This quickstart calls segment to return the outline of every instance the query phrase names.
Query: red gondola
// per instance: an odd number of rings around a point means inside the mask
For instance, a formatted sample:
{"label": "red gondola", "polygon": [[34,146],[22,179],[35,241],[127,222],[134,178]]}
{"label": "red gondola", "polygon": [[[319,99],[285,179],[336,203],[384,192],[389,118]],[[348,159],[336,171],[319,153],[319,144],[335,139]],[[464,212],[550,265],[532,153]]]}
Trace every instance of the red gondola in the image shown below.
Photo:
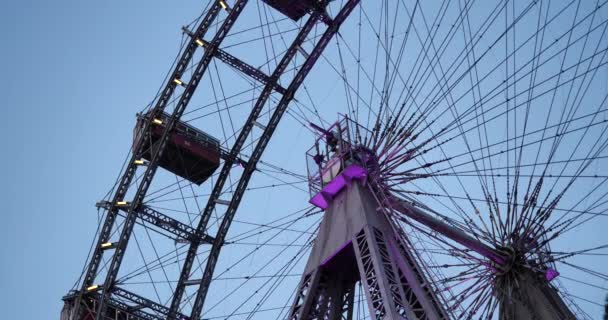
{"label": "red gondola", "polygon": [[312,9],[316,1],[312,0],[262,0],[266,3],[280,12],[292,19],[296,21],[303,17],[306,13]]}
{"label": "red gondola", "polygon": [[[193,183],[199,185],[208,179],[216,170],[219,166],[220,158],[220,151],[219,140],[183,122],[178,122],[170,135],[165,151],[159,160],[159,166]],[[164,113],[159,117],[155,117],[152,122],[149,136],[145,137],[142,150],[144,150],[140,156],[147,160],[151,160],[153,148],[157,147],[165,127],[170,116]],[[151,116],[149,112],[139,116],[134,131],[134,141],[137,141],[146,120]]]}

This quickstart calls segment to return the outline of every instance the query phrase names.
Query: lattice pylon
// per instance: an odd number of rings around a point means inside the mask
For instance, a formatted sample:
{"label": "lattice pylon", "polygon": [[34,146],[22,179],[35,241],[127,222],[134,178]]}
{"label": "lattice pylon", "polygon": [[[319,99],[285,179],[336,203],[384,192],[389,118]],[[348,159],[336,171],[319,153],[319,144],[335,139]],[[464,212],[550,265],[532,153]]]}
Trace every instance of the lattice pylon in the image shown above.
{"label": "lattice pylon", "polygon": [[402,242],[383,213],[377,211],[378,204],[370,190],[358,182],[354,182],[333,199],[325,214],[289,314],[289,319],[322,319],[327,320],[352,319],[354,300],[355,284],[360,281],[363,287],[371,319],[448,319],[437,296],[430,289],[425,276]]}

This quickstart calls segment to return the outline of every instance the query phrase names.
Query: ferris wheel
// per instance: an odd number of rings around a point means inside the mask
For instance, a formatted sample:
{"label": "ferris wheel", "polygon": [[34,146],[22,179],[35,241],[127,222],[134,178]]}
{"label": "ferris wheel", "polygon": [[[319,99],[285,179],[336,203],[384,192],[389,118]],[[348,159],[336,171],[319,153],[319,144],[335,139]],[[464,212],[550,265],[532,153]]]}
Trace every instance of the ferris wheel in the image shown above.
{"label": "ferris wheel", "polygon": [[608,6],[605,1],[531,1],[303,0],[209,0],[198,19],[183,27],[182,46],[154,101],[134,116],[133,143],[115,184],[97,204],[99,223],[84,270],[73,289],[65,297],[61,320],[98,319],[598,319],[608,290],[608,159]]}

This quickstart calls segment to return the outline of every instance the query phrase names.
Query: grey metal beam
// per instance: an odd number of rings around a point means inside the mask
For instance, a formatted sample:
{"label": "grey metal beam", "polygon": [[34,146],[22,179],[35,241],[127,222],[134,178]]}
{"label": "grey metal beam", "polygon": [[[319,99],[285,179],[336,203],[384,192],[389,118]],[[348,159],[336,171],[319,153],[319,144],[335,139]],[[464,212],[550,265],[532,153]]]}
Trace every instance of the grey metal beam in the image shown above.
{"label": "grey metal beam", "polygon": [[505,258],[493,248],[482,242],[468,235],[463,231],[434,217],[415,206],[401,199],[393,198],[390,204],[392,208],[400,212],[406,216],[424,225],[454,241],[478,253],[496,263],[501,264],[505,262]]}
{"label": "grey metal beam", "polygon": [[[202,234],[206,228],[216,204],[223,190],[226,181],[234,163],[243,146],[251,132],[255,123],[281,75],[283,74],[289,64],[298,52],[297,48],[303,43],[317,21],[317,16],[312,16],[305,24],[300,31],[298,35],[282,58],[270,77],[270,81],[265,86],[255,104],[232,147],[229,154],[225,156],[225,160],[221,171],[217,178],[209,200],[202,213],[202,216],[197,227],[197,233]],[[169,319],[175,319],[174,313],[179,310],[184,291],[190,275],[194,260],[198,253],[198,244],[191,244],[183,263],[182,270],[174,294]],[[214,246],[221,246],[222,242],[215,241]],[[252,162],[251,160],[244,165],[257,163],[257,159]]]}
{"label": "grey metal beam", "polygon": [[[271,82],[271,77],[267,75],[259,69],[252,66],[246,63],[240,59],[219,48],[215,50],[214,56],[221,60],[223,62],[259,82],[265,85],[271,83],[274,90],[282,94],[286,93],[286,89],[279,84],[275,82]],[[210,43],[203,39],[198,39],[203,48],[209,47]],[[182,27],[183,31],[191,37],[196,37],[193,33],[185,27]]]}
{"label": "grey metal beam", "polygon": [[[114,287],[112,290],[112,294],[130,301],[134,303],[139,307],[149,309],[161,314],[165,317],[169,314],[169,308],[165,306],[143,297],[134,293],[128,291],[119,287]],[[184,319],[185,320],[190,319],[185,315],[179,314],[180,319]]]}
{"label": "grey metal beam", "polygon": [[[243,7],[238,4],[247,1],[240,0],[230,11],[227,17],[218,29],[209,47],[204,53],[202,58],[197,64],[181,96],[168,120],[163,132],[158,142],[158,147],[153,154],[149,162],[141,179],[122,227],[119,238],[110,263],[103,286],[102,296],[97,317],[104,312],[104,301],[110,294],[110,288],[115,284],[122,261],[137,217],[133,210],[141,204],[150,185],[153,177],[158,167],[158,162],[162,155],[169,139],[170,133],[178,122],[185,110],[209,65],[213,56],[214,51],[224,39],[234,24]],[[152,117],[149,118],[143,132],[148,132]],[[139,139],[137,148],[141,148],[141,142],[146,134],[142,134]],[[219,3],[214,3],[211,10],[217,7]],[[158,112],[163,110],[156,109],[153,111]],[[133,157],[138,156],[134,152]],[[129,187],[126,184],[125,189]]]}
{"label": "grey metal beam", "polygon": [[[78,293],[69,294],[63,298],[65,305],[61,316],[61,320],[81,320],[80,313],[83,309],[83,308],[92,314],[95,312],[96,307],[101,299],[101,295],[97,292],[92,292],[82,296]],[[135,309],[135,307],[113,297],[111,297],[105,302],[110,310],[114,309],[114,312],[121,312],[128,318],[122,318],[120,319],[133,320],[164,320],[165,318],[161,316],[140,310],[139,305]],[[79,306],[77,308],[76,303],[86,304],[84,307]]]}
{"label": "grey metal beam", "polygon": [[[194,228],[145,205],[141,205],[139,208],[133,209],[138,218],[153,225],[174,235],[175,235],[177,240],[185,240],[189,242],[205,243],[210,244],[216,239],[206,234],[197,238],[196,231]],[[111,208],[111,204],[107,201],[102,201],[97,204],[98,207],[107,208],[105,209]],[[119,206],[120,211],[127,213],[128,211],[128,206]]]}
{"label": "grey metal beam", "polygon": [[[202,309],[208,290],[221,247],[246,188],[259,160],[284,113],[299,87],[327,46],[329,42],[337,32],[339,28],[359,2],[359,0],[348,0],[343,6],[319,40],[304,63],[295,75],[285,93],[277,105],[273,114],[257,144],[247,164],[236,188],[231,202],[223,218],[215,237],[216,239],[212,247],[203,273],[203,277],[193,305],[191,318],[197,318],[201,315]],[[309,20],[310,22],[313,18],[315,22],[318,17],[318,13],[313,13]],[[298,48],[289,48],[295,51]]]}
{"label": "grey metal beam", "polygon": [[[119,210],[113,206],[107,213],[98,237],[97,242],[90,260],[89,260],[81,288],[81,292],[85,292],[85,289],[93,284],[96,278],[105,250],[102,249],[101,244],[108,242]],[[172,79],[180,79],[188,67],[193,56],[199,46],[192,40],[185,48],[172,73],[158,99],[153,110],[160,112],[165,109],[175,89],[175,84]],[[137,169],[135,161],[141,154],[142,143],[146,132],[150,130],[152,118],[144,123],[143,133],[135,144],[133,152],[116,190],[111,202],[116,203],[123,200],[135,176]],[[197,28],[195,34],[202,39],[220,11],[220,5],[216,2],[206,14]],[[145,177],[150,180],[155,171],[145,173],[151,177]],[[80,308],[80,303],[76,303],[76,308]],[[167,131],[171,129],[167,126]]]}

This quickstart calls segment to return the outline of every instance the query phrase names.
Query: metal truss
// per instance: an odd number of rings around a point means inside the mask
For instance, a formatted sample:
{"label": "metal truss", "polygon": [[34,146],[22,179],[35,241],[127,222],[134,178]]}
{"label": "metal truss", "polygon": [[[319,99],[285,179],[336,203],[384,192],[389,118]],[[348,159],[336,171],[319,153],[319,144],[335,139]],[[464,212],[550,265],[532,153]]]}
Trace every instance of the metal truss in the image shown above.
{"label": "metal truss", "polygon": [[[219,48],[217,48],[215,52],[215,57],[244,74],[265,85],[271,83],[274,89],[279,93],[284,94],[286,91],[286,89],[276,82],[272,83],[270,82],[272,81],[270,77],[260,70],[244,62],[238,58]],[[203,39],[198,39],[198,44],[203,47],[207,47],[211,44],[209,42]],[[184,27],[183,31],[191,37],[194,38],[195,36],[191,31]]]}
{"label": "metal truss", "polygon": [[[422,271],[423,269],[412,255],[412,249],[406,247],[406,242],[401,240],[407,239],[405,234],[404,234],[402,229],[397,229],[400,234],[397,236],[402,239],[396,239],[395,244],[390,246],[391,255],[396,257],[398,264],[403,264],[407,266],[406,268],[413,272],[406,274],[401,271],[402,268],[398,268],[401,283],[415,283],[424,284],[429,283]],[[432,304],[430,307],[438,311],[439,319],[448,319],[447,314],[441,312],[443,309],[439,302],[442,297],[434,294],[432,285],[428,284],[427,285],[423,285],[419,288],[426,296],[426,300]],[[405,297],[409,305],[413,306],[414,312],[417,316],[423,312],[417,310],[423,310],[422,306],[416,303],[415,290],[410,286],[405,286],[404,291]]]}
{"label": "metal truss", "polygon": [[[61,315],[61,320],[80,319],[91,319],[95,316],[99,303],[101,300],[101,294],[94,292],[78,299],[79,294],[75,293],[64,297],[66,304]],[[164,317],[141,310],[147,307],[141,305],[133,306],[113,297],[109,297],[105,302],[107,306],[105,315],[103,315],[101,319],[124,320],[162,320]],[[81,308],[79,308],[79,314],[73,313],[77,310],[73,304],[77,302],[81,303]]]}
{"label": "metal truss", "polygon": [[[277,126],[297,90],[342,24],[360,0],[348,0],[343,6],[330,25],[323,34],[292,80],[285,93],[277,105],[262,135],[259,139],[241,177],[215,237],[216,239],[211,249],[203,274],[193,307],[191,318],[197,318],[201,315],[203,305],[220,251],[221,247],[240,202],[258,162]],[[315,11],[302,29],[305,30],[313,26],[321,14]],[[294,46],[301,39],[302,30],[286,54],[294,55],[301,45]],[[277,79],[277,74],[273,72],[273,79]],[[260,99],[268,99],[264,94]]]}
{"label": "metal truss", "polygon": [[400,244],[400,235],[395,232],[389,219],[381,212],[377,212],[378,204],[370,189],[354,181],[333,199],[319,227],[320,230],[311,253],[288,318],[292,320],[325,319],[331,320],[348,319],[352,311],[346,306],[349,292],[354,289],[354,284],[360,280],[367,303],[370,319],[429,319],[438,320],[448,319],[447,313],[442,306],[440,298],[433,290],[421,269],[412,258],[404,246]]}
{"label": "metal truss", "polygon": [[362,230],[357,236],[356,242],[360,259],[360,268],[365,276],[364,277],[364,282],[366,290],[369,294],[368,299],[368,304],[376,319],[381,319],[386,316],[387,312],[383,299],[382,289],[380,288],[380,284],[375,277],[375,270],[369,246],[365,232]]}
{"label": "metal truss", "polygon": [[[182,77],[196,50],[203,48],[204,53],[188,81],[183,81],[184,90],[166,124],[164,130],[140,180],[132,199],[124,199],[140,166],[136,162],[141,156],[143,142],[152,125],[153,116],[146,120],[139,138],[135,143],[131,158],[119,182],[115,193],[110,201],[99,203],[106,211],[105,218],[93,252],[88,264],[80,291],[68,298],[75,302],[72,314],[77,316],[83,301],[95,301],[96,319],[102,319],[107,307],[116,308],[116,296],[127,299],[135,304],[164,315],[169,319],[185,318],[180,312],[185,286],[198,282],[188,279],[200,244],[213,243],[212,247],[192,310],[191,319],[199,317],[220,250],[231,222],[258,161],[295,93],[339,27],[360,0],[350,0],[332,21],[328,20],[324,12],[314,11],[271,75],[267,75],[219,48],[220,44],[235,22],[248,1],[240,0],[233,6],[211,41],[204,40],[205,35],[222,8],[220,2],[215,2],[194,31],[185,30],[191,38],[166,85],[152,110],[153,114],[163,112],[174,93],[177,84],[174,80]],[[209,64],[214,57],[263,84],[264,88],[237,139],[229,152],[222,152],[224,164],[197,227],[193,228],[142,204],[143,200],[158,167],[159,160],[165,150],[170,133],[181,117]],[[190,245],[170,307],[166,309],[142,297],[137,296],[115,286],[119,269],[135,224],[145,224],[154,226],[175,236],[177,240],[186,240]],[[321,20],[329,24],[327,29],[298,71],[287,88],[282,87],[278,82],[315,25]],[[219,198],[234,162],[243,163],[245,168],[231,200],[219,200]],[[241,160],[238,156],[254,125],[262,127],[264,131],[248,161]],[[214,208],[219,203],[228,205],[218,232],[214,238],[204,233]],[[283,96],[266,126],[260,126],[257,120],[272,92],[279,92]],[[105,279],[93,293],[86,289],[94,285],[104,255],[112,254]],[[125,217],[117,241],[110,247],[103,245],[109,243],[118,214]],[[143,313],[141,319],[148,319]]]}
{"label": "metal truss", "polygon": [[[95,281],[104,253],[113,251],[110,265],[102,287],[96,316],[99,320],[105,313],[105,301],[109,300],[130,236],[138,216],[133,209],[139,208],[158,166],[158,162],[166,146],[170,132],[179,120],[209,63],[212,55],[208,50],[197,66],[174,110],[168,120],[158,145],[146,167],[136,191],[126,213],[126,217],[118,240],[111,250],[107,250],[101,245],[108,242],[119,210],[119,204],[126,203],[125,197],[130,187],[138,168],[137,160],[143,152],[143,140],[151,128],[152,116],[144,122],[143,133],[135,143],[131,158],[120,180],[105,217],[95,248],[88,265],[80,293],[75,304],[74,314],[78,316],[81,305],[80,301],[87,290]],[[198,47],[193,39],[185,48],[169,80],[157,101],[152,111],[159,114],[165,109],[177,86],[173,79],[181,79],[193,56]],[[202,38],[220,11],[220,5],[215,2],[202,20],[195,33],[197,37]],[[210,45],[211,49],[216,47],[223,39],[235,20],[227,19],[222,25]]]}
{"label": "metal truss", "polygon": [[[112,294],[132,302],[137,306],[141,308],[147,308],[157,313],[161,314],[163,319],[164,319],[168,316],[169,310],[166,306],[156,303],[153,301],[118,287],[112,288]],[[180,314],[179,317],[181,319],[189,319],[184,315]]]}
{"label": "metal truss", "polygon": [[335,320],[352,320],[353,312],[355,285],[334,274],[329,274],[317,269],[312,273],[304,276],[297,291],[297,295],[289,315],[287,319],[294,320],[314,320],[318,319]]}
{"label": "metal truss", "polygon": [[[144,297],[117,286],[111,288],[111,294],[104,302],[107,306],[102,319],[120,319],[129,320],[133,319],[156,320],[167,319],[169,308]],[[96,315],[98,307],[102,300],[102,296],[98,291],[88,293],[80,302],[85,306],[85,314]],[[74,293],[65,297],[64,300],[69,301],[76,301],[76,297],[79,293]],[[186,315],[178,314],[179,319],[189,319]],[[72,319],[66,314],[62,319]],[[110,313],[111,317],[106,316]],[[70,310],[66,310],[68,313]]]}
{"label": "metal truss", "polygon": [[314,293],[311,292],[311,290],[316,290],[317,286],[318,278],[318,272],[316,271],[312,273],[304,275],[303,279],[301,281],[296,294],[295,300],[292,306],[292,309],[290,313],[290,317],[287,319],[294,320],[298,319],[301,315],[309,306],[305,304],[307,296]]}
{"label": "metal truss", "polygon": [[[146,222],[162,230],[166,231],[175,236],[174,240],[178,241],[182,241],[211,244],[215,240],[212,236],[204,235],[201,237],[197,237],[196,230],[188,225],[183,223],[145,205],[142,205],[138,208],[134,209],[134,212],[141,221]],[[107,201],[102,201],[95,206],[110,209],[112,204]],[[122,212],[127,213],[129,208],[121,205],[118,209]]]}

